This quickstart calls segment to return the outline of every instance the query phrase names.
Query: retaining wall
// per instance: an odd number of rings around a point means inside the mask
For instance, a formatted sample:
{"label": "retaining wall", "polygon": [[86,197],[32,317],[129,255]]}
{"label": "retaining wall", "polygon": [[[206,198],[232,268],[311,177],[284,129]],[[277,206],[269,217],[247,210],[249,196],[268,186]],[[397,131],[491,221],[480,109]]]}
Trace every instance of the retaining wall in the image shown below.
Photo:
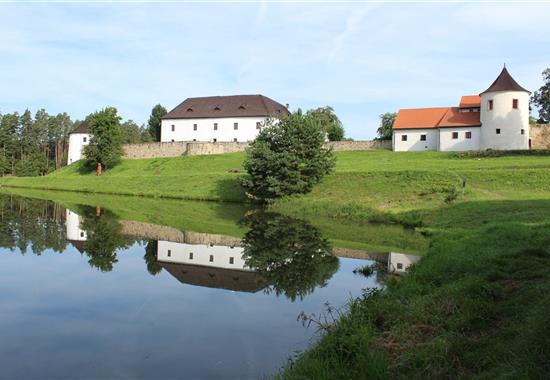
{"label": "retaining wall", "polygon": [[536,124],[530,126],[531,149],[550,149],[550,124]]}

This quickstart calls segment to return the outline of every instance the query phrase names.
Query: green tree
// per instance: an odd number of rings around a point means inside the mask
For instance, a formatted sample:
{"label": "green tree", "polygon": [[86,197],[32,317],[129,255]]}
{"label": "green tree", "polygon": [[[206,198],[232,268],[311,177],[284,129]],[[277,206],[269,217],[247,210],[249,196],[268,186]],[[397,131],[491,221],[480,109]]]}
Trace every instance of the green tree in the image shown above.
{"label": "green tree", "polygon": [[539,118],[539,122],[544,123],[550,122],[550,68],[543,70],[542,76],[544,83],[539,89],[539,90],[534,93],[532,97],[532,102],[538,109]]}
{"label": "green tree", "polygon": [[380,115],[380,125],[377,131],[377,135],[376,140],[391,140],[393,136],[393,125],[398,114],[394,112],[387,112]]}
{"label": "green tree", "polygon": [[158,104],[152,108],[151,114],[148,121],[148,129],[149,133],[155,141],[160,141],[161,133],[161,118],[167,114],[167,109],[160,104]]}
{"label": "green tree", "polygon": [[122,135],[120,125],[120,118],[117,113],[117,109],[113,107],[108,107],[100,111],[96,112],[88,117],[89,131],[91,135],[90,142],[84,149],[83,153],[86,158],[87,164],[93,168],[100,164],[104,170],[117,164],[120,160],[123,153],[122,148]]}
{"label": "green tree", "polygon": [[323,287],[337,270],[339,266],[339,259],[333,255],[330,243],[322,237],[319,230],[305,221],[284,216],[274,213],[254,212],[246,216],[241,223],[249,227],[242,240],[244,250],[243,255],[246,265],[254,270],[268,285],[266,292],[274,292],[278,295],[283,294],[293,301],[298,298],[302,298],[313,291],[317,287]]}
{"label": "green tree", "polygon": [[156,240],[150,240],[152,241],[147,241],[144,258],[145,262],[146,262],[147,270],[150,274],[154,276],[162,271],[162,267],[157,260],[157,250],[158,244]]}
{"label": "green tree", "polygon": [[139,125],[132,120],[129,120],[121,124],[120,128],[121,128],[122,139],[123,143],[128,144],[134,144],[142,142],[142,130]]}
{"label": "green tree", "polygon": [[330,141],[340,141],[344,139],[344,129],[341,122],[335,113],[333,108],[329,106],[327,106],[307,111],[306,116],[310,116],[316,119],[319,123],[325,132],[327,137]]}
{"label": "green tree", "polygon": [[261,130],[259,134],[247,150],[244,166],[249,175],[242,183],[247,190],[250,196],[258,200],[269,201],[279,197],[294,194],[308,193],[321,179],[333,169],[335,162],[335,158],[331,150],[323,148],[325,133],[316,118],[298,111],[278,120],[268,120],[265,128]]}

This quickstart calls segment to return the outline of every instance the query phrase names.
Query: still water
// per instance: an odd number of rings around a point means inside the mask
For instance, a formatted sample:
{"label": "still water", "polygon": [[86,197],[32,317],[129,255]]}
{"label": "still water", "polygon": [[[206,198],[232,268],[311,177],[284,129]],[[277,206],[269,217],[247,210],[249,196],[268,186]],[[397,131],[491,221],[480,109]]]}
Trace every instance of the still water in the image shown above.
{"label": "still water", "polygon": [[[0,195],[0,378],[259,378],[275,374],[288,359],[309,346],[317,336],[313,328],[306,328],[296,319],[300,313],[319,314],[326,303],[342,308],[350,298],[360,296],[365,288],[380,286],[380,274],[368,277],[353,272],[358,268],[378,262],[377,267],[403,273],[419,257],[395,252],[374,254],[355,249],[339,249],[309,222],[270,213],[247,211],[234,221],[235,212],[217,211],[225,220],[224,225],[206,220],[193,224],[195,230],[182,230],[171,216],[173,205],[164,213],[158,210],[155,217],[97,206],[64,203],[65,207],[51,201]],[[210,218],[206,212],[197,212],[192,218]]]}

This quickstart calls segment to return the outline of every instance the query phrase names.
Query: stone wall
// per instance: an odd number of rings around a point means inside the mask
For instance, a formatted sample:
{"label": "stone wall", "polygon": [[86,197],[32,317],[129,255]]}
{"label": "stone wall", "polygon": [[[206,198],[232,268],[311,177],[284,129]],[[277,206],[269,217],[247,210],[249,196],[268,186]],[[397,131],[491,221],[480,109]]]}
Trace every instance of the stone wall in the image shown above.
{"label": "stone wall", "polygon": [[550,149],[550,124],[534,124],[536,125],[531,125],[530,129],[531,149]]}
{"label": "stone wall", "polygon": [[[130,144],[123,145],[124,153],[124,157],[128,159],[139,159],[163,157],[174,157],[186,155],[206,155],[232,153],[244,151],[250,145],[246,142],[218,142],[214,143],[206,142],[156,142],[152,143]],[[325,146],[330,147],[335,151],[354,151],[378,149],[391,149],[391,141],[379,141],[367,140],[365,141],[351,141],[327,142]]]}

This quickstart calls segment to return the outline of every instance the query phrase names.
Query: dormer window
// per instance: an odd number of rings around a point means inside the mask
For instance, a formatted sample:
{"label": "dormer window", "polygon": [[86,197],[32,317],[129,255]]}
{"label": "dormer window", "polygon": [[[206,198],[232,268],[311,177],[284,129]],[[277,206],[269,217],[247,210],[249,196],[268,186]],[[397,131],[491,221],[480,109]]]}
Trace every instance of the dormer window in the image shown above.
{"label": "dormer window", "polygon": [[193,108],[192,107],[188,107],[187,110],[187,112],[193,112]]}
{"label": "dormer window", "polygon": [[242,104],[237,108],[240,110],[245,110],[246,109],[246,105]]}
{"label": "dormer window", "polygon": [[513,99],[512,103],[513,109],[518,109],[518,99]]}
{"label": "dormer window", "polygon": [[221,106],[220,105],[216,105],[214,108],[215,111],[220,111],[221,110]]}

